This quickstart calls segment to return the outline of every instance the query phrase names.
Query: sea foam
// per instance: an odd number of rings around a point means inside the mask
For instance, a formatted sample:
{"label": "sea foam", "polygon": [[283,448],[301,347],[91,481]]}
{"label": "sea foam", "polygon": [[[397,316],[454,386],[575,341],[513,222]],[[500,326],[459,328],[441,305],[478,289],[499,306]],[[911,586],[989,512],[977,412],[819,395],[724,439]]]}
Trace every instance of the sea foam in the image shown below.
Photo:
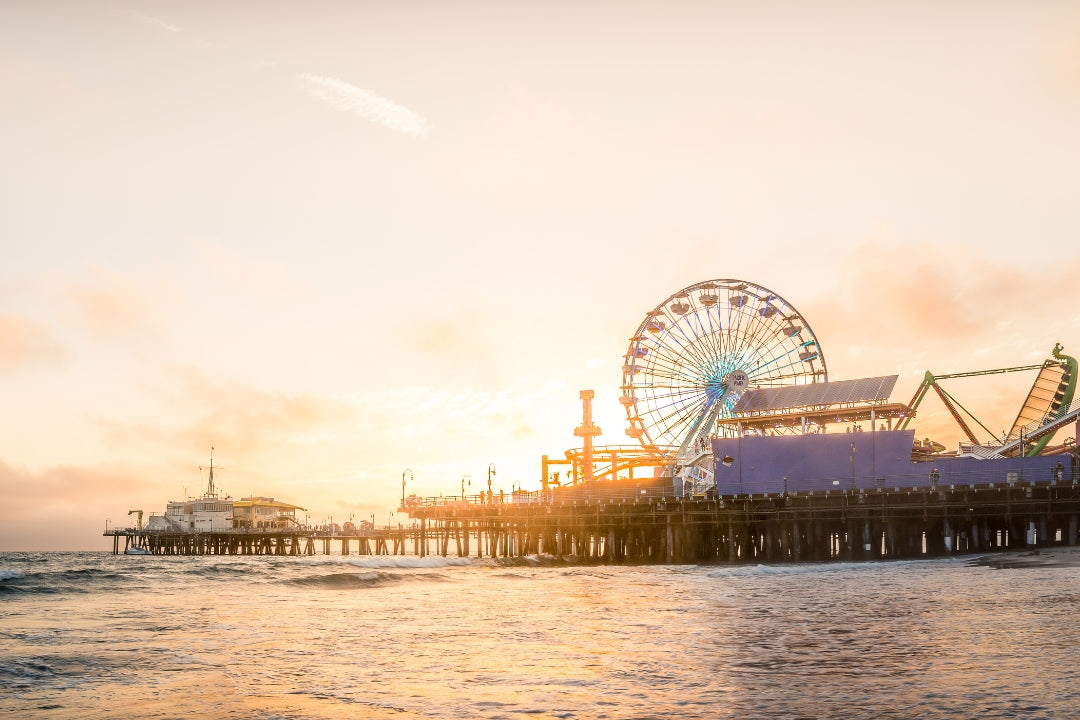
{"label": "sea foam", "polygon": [[320,565],[338,565],[343,564],[366,569],[436,569],[469,566],[473,564],[473,560],[469,558],[443,557],[385,556],[315,556],[302,559],[305,564]]}

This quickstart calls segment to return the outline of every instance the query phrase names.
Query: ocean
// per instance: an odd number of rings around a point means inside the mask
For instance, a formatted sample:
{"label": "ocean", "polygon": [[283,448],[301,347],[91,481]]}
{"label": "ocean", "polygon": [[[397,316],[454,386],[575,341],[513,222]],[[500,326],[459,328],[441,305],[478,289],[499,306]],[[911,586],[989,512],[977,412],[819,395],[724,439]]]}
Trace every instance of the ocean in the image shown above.
{"label": "ocean", "polygon": [[768,566],[579,566],[537,557],[514,561],[369,556],[259,557],[115,556],[102,552],[0,553],[0,714],[15,718],[141,719],[545,718],[1068,718],[1080,715],[1080,568],[1043,566],[999,570],[961,559]]}

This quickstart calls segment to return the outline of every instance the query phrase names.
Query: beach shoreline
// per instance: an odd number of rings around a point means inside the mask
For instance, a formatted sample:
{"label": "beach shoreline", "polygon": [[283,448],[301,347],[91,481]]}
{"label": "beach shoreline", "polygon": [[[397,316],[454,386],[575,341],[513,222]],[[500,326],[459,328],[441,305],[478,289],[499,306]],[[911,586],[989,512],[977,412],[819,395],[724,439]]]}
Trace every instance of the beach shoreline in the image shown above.
{"label": "beach shoreline", "polygon": [[1012,551],[999,554],[984,555],[973,558],[970,564],[976,566],[985,566],[995,569],[1015,569],[1037,567],[1080,567],[1080,546],[1050,546],[1052,547]]}

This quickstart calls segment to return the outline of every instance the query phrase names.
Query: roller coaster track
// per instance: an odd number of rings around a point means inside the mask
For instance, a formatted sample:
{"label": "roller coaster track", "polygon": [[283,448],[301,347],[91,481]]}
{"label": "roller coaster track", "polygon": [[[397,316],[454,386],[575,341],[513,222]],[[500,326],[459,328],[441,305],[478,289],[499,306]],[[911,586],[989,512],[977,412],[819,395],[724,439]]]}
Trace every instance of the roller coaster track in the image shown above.
{"label": "roller coaster track", "polygon": [[[1076,420],[1080,409],[1074,399],[1078,376],[1077,360],[1063,353],[1059,342],[1052,350],[1053,358],[1037,365],[937,375],[927,372],[909,407],[915,411],[929,389],[933,389],[972,444],[970,451],[981,457],[999,457],[1015,455],[1022,449],[1028,457],[1040,454],[1057,430]],[[1040,371],[1009,432],[1000,438],[1000,446],[995,439],[983,444],[977,439],[974,431],[976,426],[993,438],[994,434],[968,410],[938,384],[938,380],[1034,370]],[[904,430],[910,420],[910,415],[897,426]],[[971,424],[965,421],[965,417],[970,418]]]}
{"label": "roller coaster track", "polygon": [[[1072,402],[1069,406],[1048,414],[1042,420],[1027,424],[1021,430],[1018,437],[1009,441],[992,453],[992,457],[1004,457],[1018,454],[1022,444],[1036,443],[1040,450],[1057,430],[1080,420],[1080,398]],[[1028,455],[1032,454],[1029,449]]]}

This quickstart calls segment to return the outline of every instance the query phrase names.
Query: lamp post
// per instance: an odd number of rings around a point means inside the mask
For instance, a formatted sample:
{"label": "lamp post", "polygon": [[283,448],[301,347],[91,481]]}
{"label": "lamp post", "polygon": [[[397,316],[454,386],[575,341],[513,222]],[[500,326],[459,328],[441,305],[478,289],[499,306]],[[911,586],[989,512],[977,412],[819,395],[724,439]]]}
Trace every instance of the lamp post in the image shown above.
{"label": "lamp post", "polygon": [[496,473],[496,468],[493,462],[489,463],[488,472],[487,482],[488,488],[488,501],[490,502],[492,495],[492,478]]}
{"label": "lamp post", "polygon": [[462,477],[461,484],[462,493],[461,496],[464,501],[465,498],[465,489],[467,485],[471,487],[471,477],[467,474]]}
{"label": "lamp post", "polygon": [[406,479],[406,475],[408,475],[410,480],[413,479],[413,470],[406,468],[402,474],[402,501],[401,506],[404,507],[405,505],[405,497]]}
{"label": "lamp post", "polygon": [[391,519],[394,515],[394,511],[389,511],[388,516],[387,530],[389,531],[391,524]]}
{"label": "lamp post", "polygon": [[1019,469],[1019,478],[1020,482],[1024,482],[1024,460],[1025,454],[1024,432],[1021,426],[1019,437],[1020,458]]}
{"label": "lamp post", "polygon": [[856,449],[855,443],[853,441],[851,444],[851,489],[855,491],[855,477],[854,460]]}

